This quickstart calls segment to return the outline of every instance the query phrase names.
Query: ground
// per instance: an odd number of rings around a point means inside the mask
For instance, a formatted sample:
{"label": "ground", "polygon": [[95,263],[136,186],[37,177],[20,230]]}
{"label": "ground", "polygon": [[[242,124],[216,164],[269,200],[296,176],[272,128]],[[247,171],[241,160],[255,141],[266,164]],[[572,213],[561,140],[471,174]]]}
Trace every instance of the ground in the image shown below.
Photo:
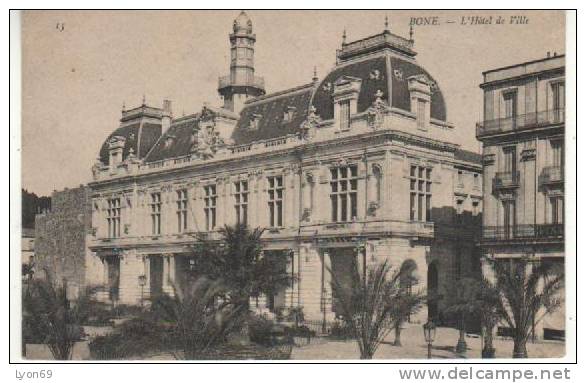
{"label": "ground", "polygon": [[[427,358],[427,346],[424,340],[423,331],[421,325],[409,325],[403,331],[401,337],[403,346],[399,347],[393,346],[394,336],[392,332],[379,347],[373,358],[378,359],[418,359]],[[358,344],[354,341],[332,341],[323,339],[317,339],[307,346],[293,348],[291,359],[302,360],[329,359],[359,359],[359,353]],[[448,328],[438,328],[432,350],[432,358],[440,359],[481,358],[481,341],[479,337],[467,336],[466,340],[468,348],[465,356],[458,355],[454,350],[459,335],[457,330]],[[538,341],[534,343],[527,343],[528,353],[531,358],[556,358],[563,357],[565,353],[565,344],[561,342],[547,341]],[[509,339],[496,339],[493,341],[497,358],[512,358],[513,342]]]}
{"label": "ground", "polygon": [[[357,344],[354,340],[338,341],[325,338],[314,338],[309,345],[298,347],[293,347],[291,359],[296,360],[338,360],[359,359],[359,352]],[[403,345],[401,347],[393,346],[394,335],[392,332],[379,347],[373,358],[378,359],[427,359],[427,346],[424,341],[421,325],[408,325],[403,331],[401,336]],[[450,328],[438,328],[432,351],[432,358],[437,359],[476,359],[481,357],[481,341],[479,337],[467,336],[466,340],[468,347],[466,355],[459,355],[453,351],[458,340],[458,331]],[[557,341],[536,341],[527,345],[529,357],[534,358],[559,358],[565,355],[565,344]],[[496,349],[496,357],[510,359],[512,355],[513,343],[510,339],[497,339],[493,342]],[[46,346],[36,345],[28,345],[28,359],[52,359],[51,355]],[[75,347],[73,353],[73,359],[89,359],[89,350],[86,342],[79,342]],[[172,360],[175,358],[169,353],[159,353],[145,359],[154,360]]]}

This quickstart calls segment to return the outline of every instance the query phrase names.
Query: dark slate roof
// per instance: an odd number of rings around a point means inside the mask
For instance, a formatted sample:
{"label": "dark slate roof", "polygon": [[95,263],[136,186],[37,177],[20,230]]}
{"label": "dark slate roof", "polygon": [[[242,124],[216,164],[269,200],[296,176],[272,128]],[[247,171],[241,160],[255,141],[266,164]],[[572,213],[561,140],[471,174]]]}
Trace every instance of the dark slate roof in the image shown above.
{"label": "dark slate roof", "polygon": [[[376,97],[376,91],[381,90],[384,94],[383,99],[388,100],[388,82],[391,78],[391,105],[402,110],[411,111],[410,93],[408,87],[408,77],[416,75],[425,75],[437,85],[437,83],[430,74],[416,63],[399,57],[390,57],[390,74],[387,70],[386,56],[380,55],[369,59],[341,66],[333,69],[318,86],[312,102],[321,118],[326,120],[333,118],[334,109],[332,97],[333,85],[337,79],[343,76],[358,78],[362,80],[358,102],[358,113],[363,112],[371,106]],[[440,87],[435,85],[431,97],[431,117],[446,122],[447,116],[445,102]]]}
{"label": "dark slate roof", "polygon": [[108,142],[112,136],[121,136],[126,138],[125,145],[123,152],[123,160],[127,157],[131,148],[132,148],[137,158],[144,158],[149,151],[161,135],[161,124],[143,123],[141,128],[140,122],[136,122],[136,123],[121,127],[115,130],[108,138],[101,147],[99,156],[102,163],[107,164],[109,163]]}
{"label": "dark slate roof", "polygon": [[181,157],[190,154],[190,149],[192,144],[191,139],[193,131],[197,128],[198,124],[197,115],[193,115],[174,122],[171,126],[158,141],[145,159],[145,162],[153,162],[169,158]]}
{"label": "dark slate roof", "polygon": [[482,164],[482,155],[478,153],[461,149],[459,149],[455,151],[454,155],[455,159],[467,162],[469,162],[477,164]]}
{"label": "dark slate roof", "polygon": [[[437,85],[432,88],[431,101],[431,109],[430,113],[432,118],[446,122],[447,116],[445,102],[441,90],[431,75],[424,69],[415,63],[396,57],[391,57],[392,94],[392,106],[403,110],[410,111],[411,107],[410,94],[408,88],[408,77],[424,74]],[[400,75],[394,75],[399,71]]]}
{"label": "dark slate roof", "polygon": [[381,90],[384,94],[384,98],[388,100],[388,76],[386,68],[386,59],[383,55],[371,59],[349,64],[333,69],[323,80],[319,85],[313,98],[312,104],[317,109],[316,113],[324,120],[332,119],[334,116],[334,108],[332,96],[333,89],[335,81],[343,76],[358,78],[362,79],[362,82],[358,99],[358,113],[362,112],[369,108],[375,99],[377,90]]}
{"label": "dark slate roof", "polygon": [[[250,143],[254,141],[265,140],[285,136],[291,134],[295,134],[302,122],[306,119],[313,90],[313,83],[309,84],[257,98],[247,103],[240,114],[240,118],[232,135],[233,142],[237,145]],[[285,113],[289,107],[294,108],[292,118],[287,121],[284,119]],[[255,115],[259,117],[258,123],[255,129],[250,129],[250,124],[251,120]]]}

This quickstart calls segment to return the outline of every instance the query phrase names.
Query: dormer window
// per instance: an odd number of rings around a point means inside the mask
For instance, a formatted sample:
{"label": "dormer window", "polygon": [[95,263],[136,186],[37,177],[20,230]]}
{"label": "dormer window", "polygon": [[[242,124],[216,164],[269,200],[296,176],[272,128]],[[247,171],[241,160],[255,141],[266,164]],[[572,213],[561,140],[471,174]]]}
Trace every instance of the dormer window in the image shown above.
{"label": "dormer window", "polygon": [[262,117],[262,115],[258,114],[252,114],[251,118],[250,119],[248,129],[251,130],[258,130],[259,128],[259,123]]}
{"label": "dormer window", "polygon": [[168,135],[165,140],[164,146],[166,147],[164,148],[169,148],[173,143],[175,139],[175,136],[171,135]]}
{"label": "dormer window", "polygon": [[334,102],[334,114],[340,131],[349,130],[351,126],[351,116],[357,113],[357,103],[362,83],[362,79],[349,76],[342,76],[335,81],[334,86],[333,98]]}
{"label": "dormer window", "polygon": [[432,87],[431,86],[432,82],[424,73],[419,75],[411,76],[408,79],[408,88],[410,93],[411,105],[411,112],[415,114],[417,128],[420,130],[427,130],[430,118],[430,107]]}
{"label": "dormer window", "polygon": [[125,144],[126,138],[122,136],[114,136],[108,141],[109,163],[109,167],[114,167],[123,161],[123,151]]}
{"label": "dormer window", "polygon": [[293,119],[296,108],[291,106],[289,106],[285,109],[283,117],[283,122],[287,123],[292,121]]}

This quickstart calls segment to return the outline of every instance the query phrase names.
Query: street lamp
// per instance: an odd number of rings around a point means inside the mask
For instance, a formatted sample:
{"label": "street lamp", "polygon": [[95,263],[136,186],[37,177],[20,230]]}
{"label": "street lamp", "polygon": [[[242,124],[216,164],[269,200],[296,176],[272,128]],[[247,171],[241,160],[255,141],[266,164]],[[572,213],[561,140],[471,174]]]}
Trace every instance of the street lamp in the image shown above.
{"label": "street lamp", "polygon": [[141,307],[145,306],[144,305],[144,287],[146,284],[146,275],[143,274],[138,276],[138,281],[139,285],[141,288]]}
{"label": "street lamp", "polygon": [[436,332],[436,326],[434,322],[433,321],[429,321],[423,325],[424,337],[426,342],[428,346],[428,359],[432,359],[431,352],[432,348],[432,344],[435,338]]}

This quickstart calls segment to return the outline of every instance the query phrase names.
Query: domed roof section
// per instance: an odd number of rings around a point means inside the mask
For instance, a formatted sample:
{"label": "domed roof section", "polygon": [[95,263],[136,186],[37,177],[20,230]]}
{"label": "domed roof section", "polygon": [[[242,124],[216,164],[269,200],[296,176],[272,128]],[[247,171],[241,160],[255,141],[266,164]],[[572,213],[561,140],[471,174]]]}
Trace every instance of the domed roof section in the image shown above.
{"label": "domed roof section", "polygon": [[106,139],[101,147],[99,154],[99,158],[102,163],[106,165],[109,163],[109,143],[112,138],[117,137],[123,137],[125,140],[122,160],[125,160],[131,152],[139,159],[144,158],[160,137],[162,128],[160,124],[146,123],[137,122],[129,125],[122,126],[117,129]]}
{"label": "domed roof section", "polygon": [[446,105],[441,90],[432,76],[413,59],[391,54],[382,53],[365,59],[344,62],[336,67],[326,75],[317,88],[312,98],[312,105],[316,108],[316,112],[323,120],[334,119],[333,93],[336,82],[348,79],[353,81],[360,80],[360,90],[357,102],[357,113],[361,113],[367,110],[377,98],[376,94],[380,90],[383,94],[383,100],[388,103],[391,107],[414,113],[411,109],[411,104],[408,79],[413,76],[425,76],[430,84],[431,96],[431,118],[443,121],[447,119]]}
{"label": "domed roof section", "polygon": [[234,21],[233,26],[233,30],[235,33],[242,32],[248,33],[252,33],[252,22],[248,15],[247,16],[246,12],[242,11]]}

